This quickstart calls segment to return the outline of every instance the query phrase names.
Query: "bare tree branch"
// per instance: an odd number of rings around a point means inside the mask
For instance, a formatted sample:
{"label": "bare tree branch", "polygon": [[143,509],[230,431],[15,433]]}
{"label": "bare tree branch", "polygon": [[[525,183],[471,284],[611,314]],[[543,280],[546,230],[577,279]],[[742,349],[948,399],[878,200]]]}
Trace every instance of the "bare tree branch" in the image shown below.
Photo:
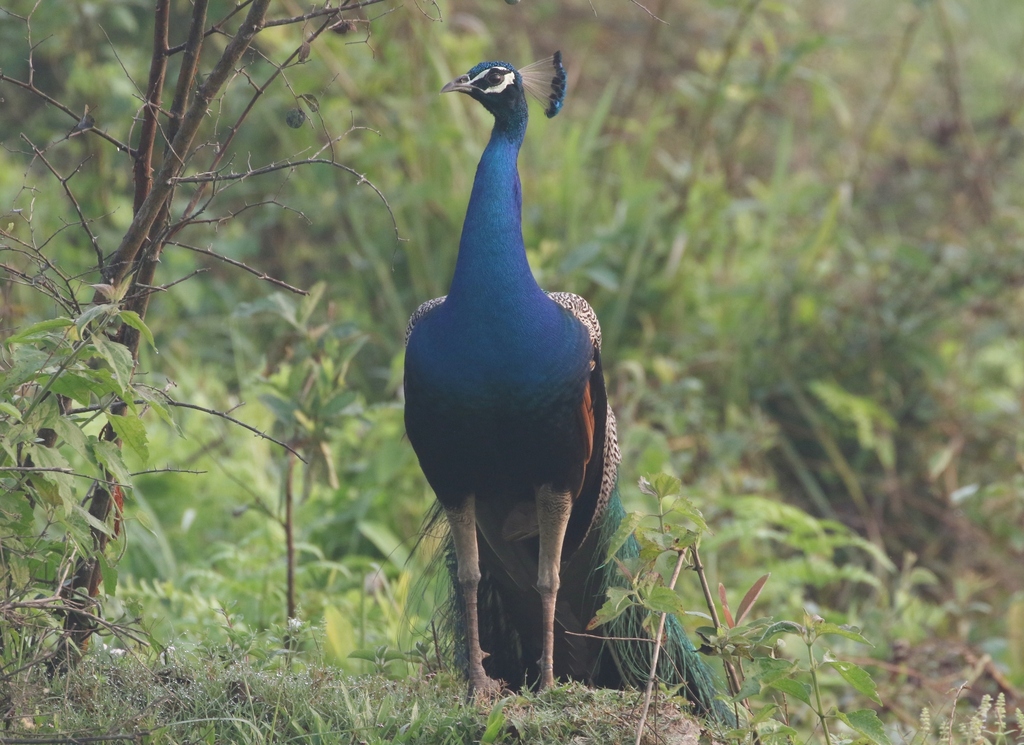
{"label": "bare tree branch", "polygon": [[171,153],[164,161],[154,181],[153,188],[147,196],[104,273],[104,281],[116,285],[127,275],[142,244],[171,194],[175,177],[179,174],[210,103],[232,73],[237,63],[263,25],[270,0],[253,0],[246,18],[236,34],[212,69],[183,118],[182,123],[170,146]]}
{"label": "bare tree branch", "polygon": [[152,159],[167,63],[166,51],[168,44],[168,31],[170,8],[170,0],[157,0],[155,11],[154,37],[150,71],[143,112],[143,121],[138,151],[136,156],[134,169],[135,189],[133,211],[137,214],[152,187]]}

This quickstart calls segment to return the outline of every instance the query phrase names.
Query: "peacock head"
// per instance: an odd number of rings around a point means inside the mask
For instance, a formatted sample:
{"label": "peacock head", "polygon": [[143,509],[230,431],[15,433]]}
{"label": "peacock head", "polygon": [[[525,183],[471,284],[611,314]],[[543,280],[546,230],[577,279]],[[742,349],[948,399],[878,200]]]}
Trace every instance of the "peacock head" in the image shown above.
{"label": "peacock head", "polygon": [[475,66],[467,73],[448,83],[441,89],[441,93],[456,91],[465,93],[481,103],[492,113],[500,125],[526,116],[526,93],[530,94],[546,105],[545,113],[549,118],[554,116],[561,110],[566,92],[566,76],[560,51],[551,56],[518,70],[506,62],[484,62]]}

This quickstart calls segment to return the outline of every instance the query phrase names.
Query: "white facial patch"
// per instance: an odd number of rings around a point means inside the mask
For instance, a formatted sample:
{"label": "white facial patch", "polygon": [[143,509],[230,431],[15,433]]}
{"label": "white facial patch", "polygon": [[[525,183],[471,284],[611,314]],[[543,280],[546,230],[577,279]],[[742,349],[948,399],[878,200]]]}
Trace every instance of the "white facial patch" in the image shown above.
{"label": "white facial patch", "polygon": [[[489,84],[480,90],[489,94],[495,94],[500,93],[506,89],[509,85],[513,85],[515,81],[515,73],[511,70],[507,70],[500,82],[493,84]],[[473,84],[486,78],[495,71],[503,71],[505,68],[496,67],[492,67],[480,73],[469,82]]]}

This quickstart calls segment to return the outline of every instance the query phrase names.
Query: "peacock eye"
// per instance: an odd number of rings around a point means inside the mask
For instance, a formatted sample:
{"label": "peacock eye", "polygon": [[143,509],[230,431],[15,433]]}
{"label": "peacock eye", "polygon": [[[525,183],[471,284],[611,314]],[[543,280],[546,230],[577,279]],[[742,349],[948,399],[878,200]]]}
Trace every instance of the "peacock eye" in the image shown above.
{"label": "peacock eye", "polygon": [[505,77],[505,73],[501,71],[495,69],[490,71],[487,76],[487,81],[489,85],[498,85],[503,81]]}

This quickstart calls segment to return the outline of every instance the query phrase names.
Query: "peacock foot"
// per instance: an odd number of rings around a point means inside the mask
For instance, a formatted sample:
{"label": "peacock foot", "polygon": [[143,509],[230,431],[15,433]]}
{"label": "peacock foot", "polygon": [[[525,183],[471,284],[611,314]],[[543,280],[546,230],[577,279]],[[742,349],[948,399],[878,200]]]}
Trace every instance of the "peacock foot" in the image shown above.
{"label": "peacock foot", "polygon": [[502,682],[489,677],[481,668],[478,672],[471,674],[470,678],[469,693],[469,698],[479,701],[492,699],[498,696],[501,692],[503,688]]}

